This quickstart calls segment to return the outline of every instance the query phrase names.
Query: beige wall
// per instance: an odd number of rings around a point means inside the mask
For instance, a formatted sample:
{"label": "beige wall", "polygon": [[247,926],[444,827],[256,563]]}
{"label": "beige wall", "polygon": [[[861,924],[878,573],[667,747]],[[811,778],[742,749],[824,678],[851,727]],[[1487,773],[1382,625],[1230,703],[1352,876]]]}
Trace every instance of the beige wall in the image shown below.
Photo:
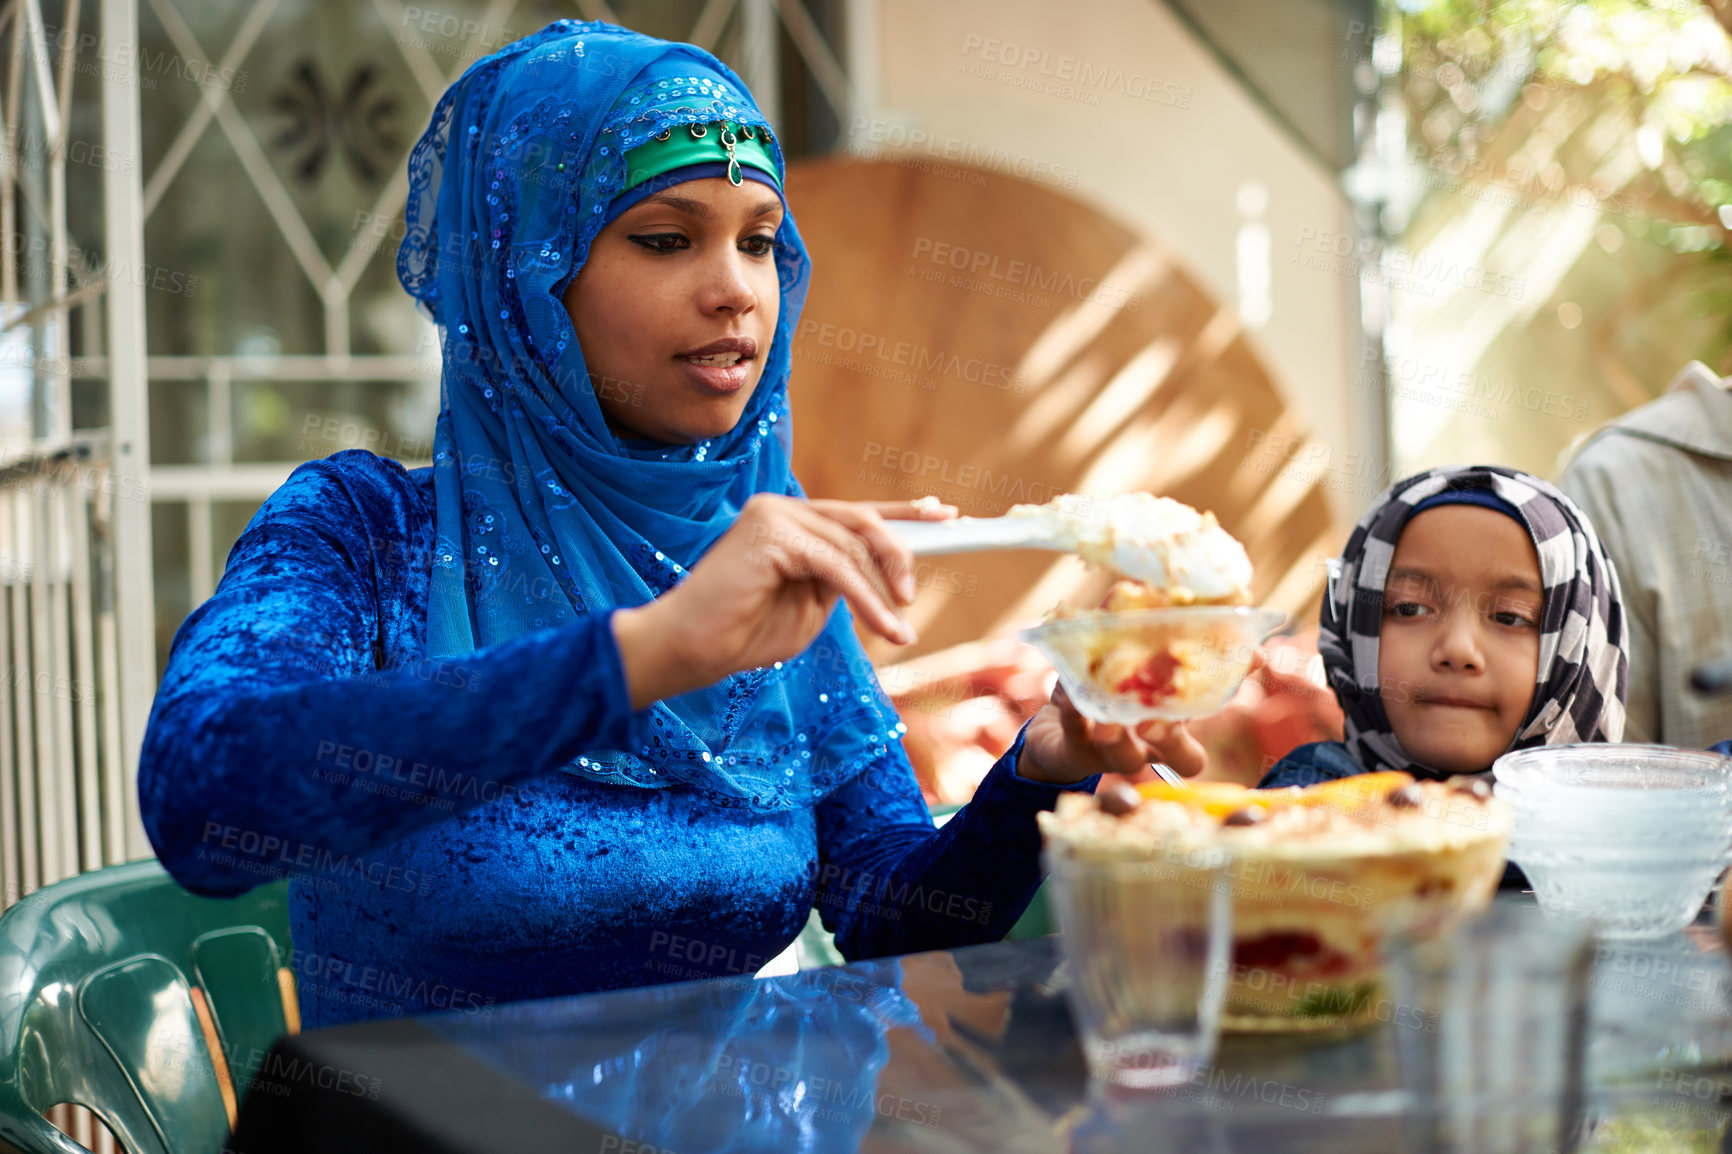
{"label": "beige wall", "polygon": [[[850,146],[867,155],[914,151],[938,160],[974,160],[1061,188],[1165,245],[1225,304],[1238,300],[1238,244],[1243,218],[1235,194],[1248,181],[1267,188],[1273,312],[1251,341],[1283,391],[1306,416],[1321,447],[1338,456],[1363,453],[1381,440],[1366,391],[1354,388],[1359,366],[1357,286],[1338,267],[1306,267],[1294,259],[1314,238],[1351,232],[1347,206],[1331,174],[1302,154],[1162,4],[1149,0],[876,0],[877,45],[857,40],[860,109],[850,124]],[[1334,494],[1338,517],[1356,518],[1366,497]]]}

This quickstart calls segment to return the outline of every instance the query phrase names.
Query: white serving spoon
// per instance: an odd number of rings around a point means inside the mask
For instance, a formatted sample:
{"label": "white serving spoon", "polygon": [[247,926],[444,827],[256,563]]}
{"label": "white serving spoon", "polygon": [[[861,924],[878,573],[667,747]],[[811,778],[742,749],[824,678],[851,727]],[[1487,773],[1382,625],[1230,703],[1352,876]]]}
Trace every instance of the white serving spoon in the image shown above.
{"label": "white serving spoon", "polygon": [[1087,503],[1087,512],[1074,512],[1051,505],[1017,507],[1022,511],[995,518],[961,517],[946,521],[887,521],[887,527],[917,556],[996,550],[1037,549],[1078,554],[1091,563],[1110,568],[1131,579],[1157,585],[1183,585],[1202,598],[1224,598],[1249,585],[1252,568],[1242,546],[1216,524],[1207,523],[1191,508],[1141,492]]}

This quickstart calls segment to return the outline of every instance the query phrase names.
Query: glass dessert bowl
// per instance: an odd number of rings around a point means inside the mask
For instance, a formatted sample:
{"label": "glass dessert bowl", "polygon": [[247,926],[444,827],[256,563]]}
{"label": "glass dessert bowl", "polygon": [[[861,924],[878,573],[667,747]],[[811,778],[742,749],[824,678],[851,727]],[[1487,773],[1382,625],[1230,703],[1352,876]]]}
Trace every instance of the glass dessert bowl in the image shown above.
{"label": "glass dessert bowl", "polygon": [[1302,789],[1256,790],[1224,783],[1198,783],[1186,789],[1152,782],[1133,789],[1118,783],[1103,784],[1098,796],[1064,794],[1053,812],[1038,815],[1049,861],[1065,856],[1091,861],[1166,863],[1224,851],[1232,893],[1232,958],[1222,1028],[1239,1032],[1307,1032],[1352,1029],[1382,1020],[1392,1011],[1385,987],[1385,945],[1395,933],[1422,940],[1441,936],[1488,905],[1503,873],[1505,842],[1512,824],[1510,807],[1477,781],[1415,782],[1405,773],[1364,774]]}
{"label": "glass dessert bowl", "polygon": [[1225,706],[1250,670],[1256,649],[1286,618],[1280,611],[1237,605],[1182,605],[1157,608],[1081,612],[1055,618],[1020,632],[1018,638],[1038,648],[1054,666],[1068,695],[1082,714],[1098,722],[1133,724],[1152,719],[1183,720],[1213,714]]}
{"label": "glass dessert bowl", "polygon": [[1596,743],[1542,747],[1506,754],[1495,763],[1496,793],[1513,807],[1516,819],[1508,854],[1528,876],[1542,909],[1593,919],[1602,938],[1640,939],[1664,936],[1687,926],[1698,914],[1717,877],[1732,859],[1732,760],[1708,751],[1639,744]]}

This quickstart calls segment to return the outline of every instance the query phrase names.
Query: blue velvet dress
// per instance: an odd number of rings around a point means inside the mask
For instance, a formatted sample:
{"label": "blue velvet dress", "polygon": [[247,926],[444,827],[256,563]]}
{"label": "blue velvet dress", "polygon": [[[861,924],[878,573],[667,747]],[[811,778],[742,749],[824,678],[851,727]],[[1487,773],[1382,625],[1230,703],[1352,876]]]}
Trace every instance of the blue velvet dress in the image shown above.
{"label": "blue velvet dress", "polygon": [[935,831],[900,744],[816,805],[767,813],[721,806],[688,788],[641,789],[599,783],[556,769],[585,751],[620,746],[635,722],[607,613],[598,613],[443,661],[423,660],[434,518],[431,473],[353,449],[301,465],[264,504],[235,544],[216,592],[178,628],[145,734],[138,784],[144,824],[159,858],[180,883],[196,892],[228,896],[288,875],[295,972],[307,1027],[449,1008],[482,1012],[507,1001],[754,971],[793,941],[814,905],[850,959],[1000,939],[1039,886],[1037,812],[1051,807],[1061,790],[1014,774],[1020,736],[961,813]]}

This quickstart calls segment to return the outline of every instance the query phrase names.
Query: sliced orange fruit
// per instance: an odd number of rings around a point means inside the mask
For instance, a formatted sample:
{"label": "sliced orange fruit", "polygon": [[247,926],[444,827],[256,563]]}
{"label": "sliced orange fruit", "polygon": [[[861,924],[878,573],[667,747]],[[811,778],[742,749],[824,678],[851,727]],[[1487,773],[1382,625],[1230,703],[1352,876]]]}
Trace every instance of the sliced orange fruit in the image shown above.
{"label": "sliced orange fruit", "polygon": [[1218,818],[1252,805],[1271,810],[1294,806],[1346,809],[1381,800],[1391,792],[1413,782],[1411,775],[1396,771],[1381,771],[1325,782],[1309,787],[1260,790],[1229,782],[1197,781],[1180,788],[1163,781],[1146,782],[1135,786],[1146,800],[1178,803]]}
{"label": "sliced orange fruit", "polygon": [[1297,804],[1312,806],[1320,805],[1342,807],[1359,805],[1379,800],[1395,790],[1413,783],[1413,776],[1397,771],[1379,771],[1329,781],[1304,789],[1296,800]]}
{"label": "sliced orange fruit", "polygon": [[1238,809],[1255,800],[1257,791],[1235,783],[1202,781],[1190,783],[1184,787],[1175,786],[1163,781],[1141,783],[1136,787],[1145,799],[1177,803],[1219,817]]}

